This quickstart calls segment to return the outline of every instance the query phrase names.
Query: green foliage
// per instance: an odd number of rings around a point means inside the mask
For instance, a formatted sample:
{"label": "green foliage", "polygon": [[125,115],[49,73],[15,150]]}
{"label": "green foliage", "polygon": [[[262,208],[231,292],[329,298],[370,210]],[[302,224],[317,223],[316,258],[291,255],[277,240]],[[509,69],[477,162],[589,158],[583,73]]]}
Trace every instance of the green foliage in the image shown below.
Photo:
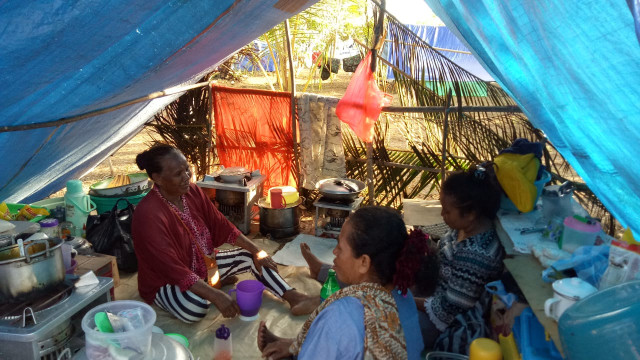
{"label": "green foliage", "polygon": [[202,178],[209,171],[213,161],[211,138],[209,131],[210,112],[209,87],[191,89],[171,103],[154,117],[146,126],[150,131],[153,141],[151,145],[162,143],[173,145],[181,151],[195,168],[196,178]]}

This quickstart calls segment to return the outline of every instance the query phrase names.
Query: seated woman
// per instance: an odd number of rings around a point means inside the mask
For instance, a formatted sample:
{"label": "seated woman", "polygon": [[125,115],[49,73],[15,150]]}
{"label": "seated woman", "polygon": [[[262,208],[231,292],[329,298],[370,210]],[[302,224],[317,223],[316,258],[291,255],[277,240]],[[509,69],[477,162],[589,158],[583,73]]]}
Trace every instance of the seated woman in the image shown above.
{"label": "seated woman", "polygon": [[325,300],[309,317],[295,340],[276,337],[261,321],[258,336],[258,347],[262,352],[263,357],[275,359],[296,355],[301,359],[321,357],[325,359],[361,359],[366,356],[383,359],[403,358],[418,359],[423,347],[419,332],[416,306],[408,287],[412,285],[416,273],[429,267],[422,266],[428,261],[426,254],[427,248],[425,235],[418,231],[408,234],[403,220],[395,210],[381,207],[367,207],[359,209],[348,217],[341,230],[337,245],[333,252],[335,256],[334,267],[338,279],[349,286],[338,291]]}
{"label": "seated woman", "polygon": [[[309,314],[319,303],[318,299],[298,292],[285,282],[277,272],[277,264],[269,257],[257,258],[260,249],[221,214],[198,186],[190,183],[191,175],[186,159],[180,151],[170,145],[158,145],[138,155],[136,161],[141,170],[146,170],[155,187],[137,205],[133,218],[132,235],[139,266],[138,275],[138,287],[141,297],[149,304],[153,303],[185,322],[195,322],[204,318],[211,302],[226,317],[235,317],[239,312],[238,306],[228,294],[209,285],[208,267],[211,261],[207,256],[214,253],[221,282],[238,273],[250,271],[273,293],[289,303],[293,315]],[[224,243],[235,244],[240,248],[224,251],[214,250]]]}
{"label": "seated woman", "polygon": [[486,284],[499,278],[502,272],[504,252],[494,227],[494,220],[500,205],[501,189],[496,177],[492,163],[484,163],[469,171],[449,175],[441,186],[440,200],[442,207],[441,215],[444,221],[452,230],[438,242],[437,249],[440,268],[439,278],[434,295],[426,298],[415,297],[416,305],[421,310],[420,322],[425,348],[430,351],[438,337],[452,322],[456,316],[472,308],[484,291]]}

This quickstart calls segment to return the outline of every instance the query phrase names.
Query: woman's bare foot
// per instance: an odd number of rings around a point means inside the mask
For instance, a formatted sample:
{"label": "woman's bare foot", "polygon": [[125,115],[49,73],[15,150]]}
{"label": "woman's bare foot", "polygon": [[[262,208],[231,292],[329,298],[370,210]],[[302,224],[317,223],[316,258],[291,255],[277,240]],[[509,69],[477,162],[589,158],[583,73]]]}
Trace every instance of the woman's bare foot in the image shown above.
{"label": "woman's bare foot", "polygon": [[307,263],[310,270],[310,274],[311,278],[316,279],[323,263],[312,253],[310,247],[304,242],[300,244],[300,247],[302,255]]}
{"label": "woman's bare foot", "polygon": [[295,290],[290,290],[284,293],[283,299],[288,302],[291,308],[291,313],[296,316],[309,314],[315,310],[319,306],[321,302],[321,298],[318,296],[312,296],[301,293],[294,289]]}
{"label": "woman's bare foot", "polygon": [[258,349],[262,352],[265,347],[269,344],[278,340],[282,340],[282,338],[278,337],[268,330],[264,321],[260,321],[258,334],[257,341]]}

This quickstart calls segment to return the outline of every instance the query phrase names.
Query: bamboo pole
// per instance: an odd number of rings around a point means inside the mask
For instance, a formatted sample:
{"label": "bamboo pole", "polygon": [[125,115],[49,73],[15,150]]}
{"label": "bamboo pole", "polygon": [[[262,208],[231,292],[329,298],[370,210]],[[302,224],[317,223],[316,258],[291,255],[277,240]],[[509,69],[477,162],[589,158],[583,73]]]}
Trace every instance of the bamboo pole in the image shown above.
{"label": "bamboo pole", "polygon": [[442,152],[441,177],[441,184],[444,183],[446,175],[446,156],[447,148],[448,126],[448,118],[451,108],[450,108],[452,96],[451,88],[449,88],[446,98],[446,106],[444,112],[445,116],[444,117],[443,131]]}
{"label": "bamboo pole", "polygon": [[298,191],[301,185],[300,172],[300,165],[298,147],[296,113],[296,102],[295,98],[296,94],[296,89],[295,74],[293,60],[293,53],[290,35],[288,18],[284,23],[289,64],[290,69],[291,87],[291,96],[290,103],[291,117],[292,135],[293,149],[294,163],[296,174]]}

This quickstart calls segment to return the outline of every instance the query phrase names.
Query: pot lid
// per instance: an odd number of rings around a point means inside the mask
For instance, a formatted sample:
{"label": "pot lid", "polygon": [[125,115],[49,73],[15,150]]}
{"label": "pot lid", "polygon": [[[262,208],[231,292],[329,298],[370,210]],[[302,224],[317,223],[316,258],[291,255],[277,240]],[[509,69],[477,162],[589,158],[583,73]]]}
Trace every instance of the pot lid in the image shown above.
{"label": "pot lid", "polygon": [[552,285],[554,291],[560,295],[568,297],[575,298],[576,300],[581,299],[593,293],[597,292],[596,288],[587,282],[577,277],[567,278],[555,281]]}
{"label": "pot lid", "polygon": [[318,188],[320,191],[335,194],[347,194],[359,192],[362,190],[359,185],[355,182],[348,179],[328,179],[320,181]]}
{"label": "pot lid", "polygon": [[249,171],[249,170],[243,167],[231,167],[223,169],[220,173],[220,175],[242,175],[250,172]]}

